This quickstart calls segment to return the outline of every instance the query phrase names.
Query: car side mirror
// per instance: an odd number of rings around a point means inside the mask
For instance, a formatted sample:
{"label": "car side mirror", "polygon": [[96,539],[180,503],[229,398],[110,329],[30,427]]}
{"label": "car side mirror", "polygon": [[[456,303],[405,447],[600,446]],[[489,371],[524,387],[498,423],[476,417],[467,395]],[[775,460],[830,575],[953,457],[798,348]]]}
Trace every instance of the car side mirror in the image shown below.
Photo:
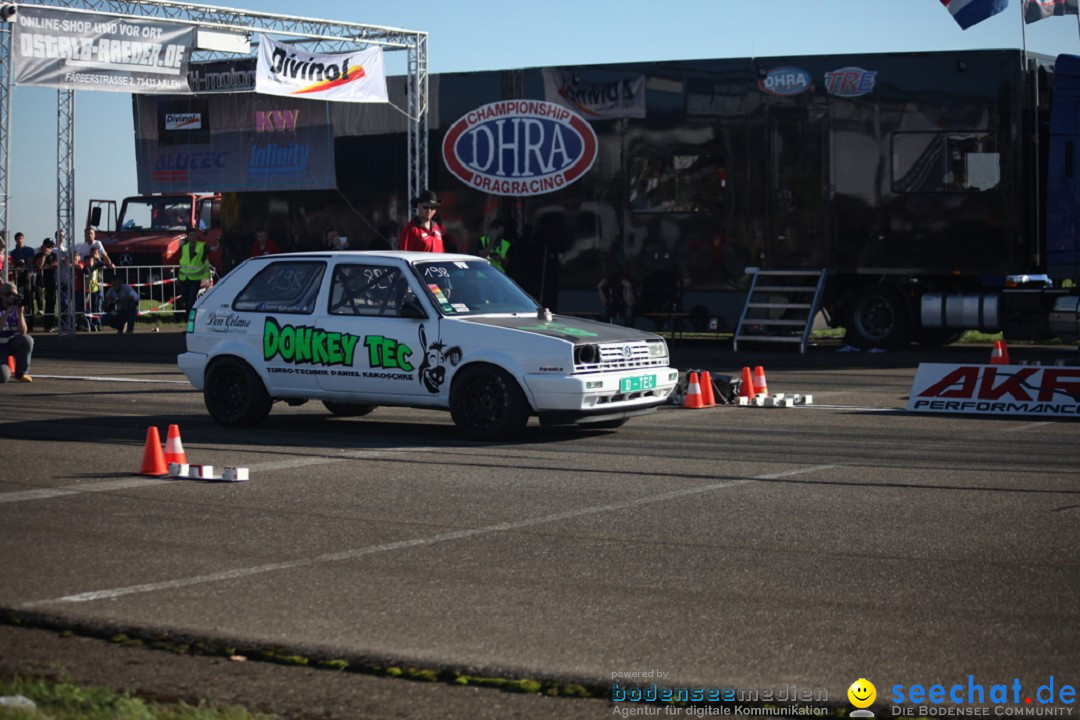
{"label": "car side mirror", "polygon": [[400,314],[403,318],[420,319],[428,319],[427,313],[415,298],[411,298],[404,301],[401,307]]}

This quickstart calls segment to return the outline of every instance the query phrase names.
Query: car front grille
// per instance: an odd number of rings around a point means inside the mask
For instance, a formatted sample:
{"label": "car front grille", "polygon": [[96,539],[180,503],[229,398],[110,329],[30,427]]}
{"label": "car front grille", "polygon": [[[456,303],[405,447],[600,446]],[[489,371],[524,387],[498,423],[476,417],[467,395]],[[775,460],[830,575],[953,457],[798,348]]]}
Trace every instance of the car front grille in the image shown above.
{"label": "car front grille", "polygon": [[651,358],[647,342],[636,342],[600,344],[596,346],[599,351],[599,361],[589,363],[576,363],[574,367],[575,374],[588,373],[606,372],[656,367],[664,367],[667,363],[668,357]]}

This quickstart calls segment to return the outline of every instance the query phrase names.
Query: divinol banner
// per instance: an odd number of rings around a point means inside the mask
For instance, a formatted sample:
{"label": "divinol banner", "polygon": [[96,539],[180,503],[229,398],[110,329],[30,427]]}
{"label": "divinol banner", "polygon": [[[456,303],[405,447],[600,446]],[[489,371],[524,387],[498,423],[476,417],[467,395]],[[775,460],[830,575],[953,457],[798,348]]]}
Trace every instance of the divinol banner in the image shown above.
{"label": "divinol banner", "polygon": [[457,120],[445,134],[442,147],[444,163],[453,174],[471,187],[485,193],[504,196],[530,196],[556,191],[578,180],[593,166],[598,152],[597,138],[590,124],[576,113],[561,105],[545,101],[521,99],[496,102],[472,110]]}
{"label": "divinol banner", "polygon": [[20,6],[16,18],[12,52],[15,84],[38,85],[66,89],[142,93],[186,94],[191,92],[188,85],[187,67],[194,41],[194,27],[143,19],[118,18],[111,16]]}
{"label": "divinol banner", "polygon": [[285,44],[278,43],[264,35],[260,35],[255,88],[257,93],[341,102],[388,102],[388,97],[382,50],[379,46],[350,53],[330,54],[310,53]]}

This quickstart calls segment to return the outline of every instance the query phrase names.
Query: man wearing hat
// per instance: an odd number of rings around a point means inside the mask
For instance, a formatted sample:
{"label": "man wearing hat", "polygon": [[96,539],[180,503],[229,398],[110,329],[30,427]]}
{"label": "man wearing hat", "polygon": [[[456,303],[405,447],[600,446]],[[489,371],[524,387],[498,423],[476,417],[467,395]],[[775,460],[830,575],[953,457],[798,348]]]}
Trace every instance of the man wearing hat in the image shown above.
{"label": "man wearing hat", "polygon": [[[28,383],[33,381],[28,373],[33,347],[33,338],[29,335],[23,307],[24,298],[18,294],[15,284],[5,281],[0,287],[0,382],[6,383],[13,373],[16,380]],[[8,357],[14,358],[14,373],[8,363]]]}
{"label": "man wearing hat", "polygon": [[440,204],[435,192],[425,189],[418,198],[413,198],[413,205],[416,213],[414,217],[403,230],[400,238],[399,249],[405,251],[444,252],[443,232],[435,218],[438,207]]}

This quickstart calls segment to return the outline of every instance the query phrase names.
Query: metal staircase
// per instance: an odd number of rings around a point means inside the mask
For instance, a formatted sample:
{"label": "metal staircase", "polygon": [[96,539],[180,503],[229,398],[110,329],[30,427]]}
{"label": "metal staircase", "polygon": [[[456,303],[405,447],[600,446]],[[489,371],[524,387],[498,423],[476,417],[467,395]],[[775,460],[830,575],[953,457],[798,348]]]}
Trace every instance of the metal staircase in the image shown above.
{"label": "metal staircase", "polygon": [[737,352],[740,342],[769,343],[799,343],[800,354],[805,352],[815,317],[819,308],[827,274],[825,269],[813,271],[801,270],[758,270],[753,275],[752,282],[733,339],[733,347]]}

